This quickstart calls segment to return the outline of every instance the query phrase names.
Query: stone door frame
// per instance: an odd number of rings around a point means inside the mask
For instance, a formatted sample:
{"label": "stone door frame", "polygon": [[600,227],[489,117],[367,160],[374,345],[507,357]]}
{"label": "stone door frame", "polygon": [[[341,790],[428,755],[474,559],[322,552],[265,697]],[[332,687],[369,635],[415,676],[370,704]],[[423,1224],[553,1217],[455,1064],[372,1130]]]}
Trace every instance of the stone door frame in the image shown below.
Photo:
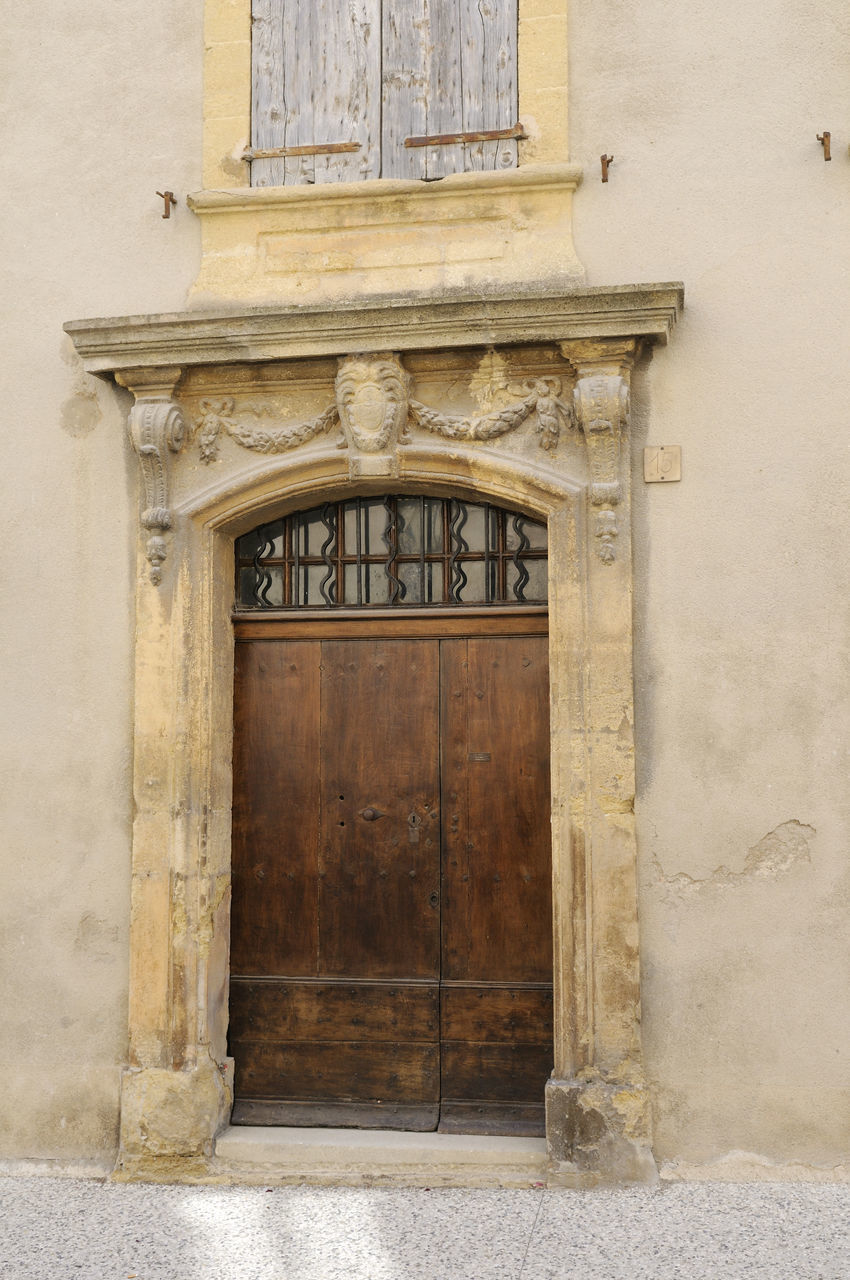
{"label": "stone door frame", "polygon": [[[113,376],[135,395],[129,426],[143,481],[136,615],[129,1055],[122,1081],[120,1166],[133,1177],[199,1177],[215,1171],[214,1139],[230,1118],[232,1067],[226,1056],[229,922],[233,635],[231,620],[233,539],[266,519],[325,499],[390,490],[455,494],[519,509],[549,522],[555,1069],[546,1091],[550,1180],[575,1185],[654,1178],[648,1098],[641,1065],[634,781],[629,413],[630,374],[641,346],[666,340],[682,305],[681,286],[667,285],[428,303],[412,300],[332,312],[292,308],[73,322],[66,326],[89,372]],[[324,439],[327,421],[289,439],[278,429],[279,452],[234,470],[177,472],[186,465],[187,414],[180,383],[186,369],[214,368],[226,388],[229,368],[316,355],[338,357],[348,376],[385,380],[390,428],[377,449],[364,437],[338,388],[337,417],[345,450]],[[537,434],[509,453],[488,446],[489,422],[433,417],[433,435],[404,436],[408,410],[402,362],[404,353],[533,344],[554,346],[571,382],[570,403],[558,402],[585,446],[585,466],[559,461],[555,412],[546,387],[531,390],[514,414],[518,423],[536,414]],[[198,447],[216,435],[208,411]],[[401,378],[386,377],[387,362],[402,368]]]}

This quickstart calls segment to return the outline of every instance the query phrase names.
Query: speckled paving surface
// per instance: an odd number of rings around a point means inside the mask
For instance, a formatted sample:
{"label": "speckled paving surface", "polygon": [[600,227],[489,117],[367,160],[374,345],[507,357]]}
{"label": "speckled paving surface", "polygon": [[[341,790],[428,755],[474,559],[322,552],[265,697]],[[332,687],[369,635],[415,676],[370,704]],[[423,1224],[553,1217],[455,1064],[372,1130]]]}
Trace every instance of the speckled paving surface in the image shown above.
{"label": "speckled paving surface", "polygon": [[673,1185],[658,1189],[585,1192],[526,1190],[375,1190],[293,1187],[276,1189],[123,1185],[65,1178],[1,1177],[0,1182],[0,1275],[5,1280],[363,1280],[635,1280],[762,1278],[773,1280],[848,1280],[850,1276],[850,1185]]}

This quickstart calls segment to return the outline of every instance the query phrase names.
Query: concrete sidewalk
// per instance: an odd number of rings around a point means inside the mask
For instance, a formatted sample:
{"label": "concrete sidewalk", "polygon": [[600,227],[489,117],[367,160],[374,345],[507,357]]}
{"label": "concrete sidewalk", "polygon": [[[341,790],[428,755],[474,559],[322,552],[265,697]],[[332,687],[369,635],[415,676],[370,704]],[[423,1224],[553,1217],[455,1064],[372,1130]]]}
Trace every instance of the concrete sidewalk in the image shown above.
{"label": "concrete sidewalk", "polygon": [[584,1192],[533,1190],[380,1189],[296,1187],[260,1188],[132,1185],[50,1177],[0,1177],[0,1275],[5,1280],[464,1280],[651,1280],[756,1277],[772,1280],[847,1280],[850,1275],[850,1185],[669,1183],[658,1188]]}

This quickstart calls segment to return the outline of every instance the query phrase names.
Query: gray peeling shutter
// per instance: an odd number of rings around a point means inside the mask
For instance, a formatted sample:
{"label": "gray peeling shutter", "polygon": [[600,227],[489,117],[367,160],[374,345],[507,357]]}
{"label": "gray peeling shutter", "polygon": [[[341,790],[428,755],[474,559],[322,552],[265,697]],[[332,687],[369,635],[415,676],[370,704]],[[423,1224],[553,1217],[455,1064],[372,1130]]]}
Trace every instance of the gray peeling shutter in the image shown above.
{"label": "gray peeling shutter", "polygon": [[[258,151],[304,148],[309,152],[252,161],[252,184],[259,186],[353,180],[378,177],[438,178],[455,171],[507,168],[516,165],[516,140],[508,139],[406,148],[405,138],[512,128],[517,119],[516,43],[517,33],[517,0],[252,0],[252,45],[253,79],[252,148]],[[359,149],[323,152],[315,149],[338,144]]]}
{"label": "gray peeling shutter", "polygon": [[517,0],[384,0],[382,26],[382,177],[438,178],[453,172],[513,167],[517,162],[515,139],[408,148],[403,143],[410,136],[427,136],[507,129],[517,122],[518,101],[516,72]]}
{"label": "gray peeling shutter", "polygon": [[330,145],[359,143],[359,149],[290,155],[252,161],[252,186],[349,181],[380,176],[380,60],[381,0],[252,0],[252,146],[254,150],[319,148]]}

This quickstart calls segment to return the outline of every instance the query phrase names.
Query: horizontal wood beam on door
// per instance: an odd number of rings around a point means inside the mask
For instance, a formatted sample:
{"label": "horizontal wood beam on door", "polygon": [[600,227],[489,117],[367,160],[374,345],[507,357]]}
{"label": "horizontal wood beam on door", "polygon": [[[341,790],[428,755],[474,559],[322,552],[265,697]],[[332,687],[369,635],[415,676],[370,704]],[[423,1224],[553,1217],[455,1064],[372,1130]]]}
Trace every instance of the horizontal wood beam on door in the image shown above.
{"label": "horizontal wood beam on door", "polygon": [[363,611],[345,617],[330,611],[306,619],[303,615],[283,617],[238,616],[233,620],[236,641],[294,639],[367,638],[375,636],[405,638],[450,637],[472,635],[544,635],[548,633],[548,612],[543,609],[531,612],[512,610],[484,614],[467,610],[441,614],[399,615],[383,610],[380,616],[364,615]]}

